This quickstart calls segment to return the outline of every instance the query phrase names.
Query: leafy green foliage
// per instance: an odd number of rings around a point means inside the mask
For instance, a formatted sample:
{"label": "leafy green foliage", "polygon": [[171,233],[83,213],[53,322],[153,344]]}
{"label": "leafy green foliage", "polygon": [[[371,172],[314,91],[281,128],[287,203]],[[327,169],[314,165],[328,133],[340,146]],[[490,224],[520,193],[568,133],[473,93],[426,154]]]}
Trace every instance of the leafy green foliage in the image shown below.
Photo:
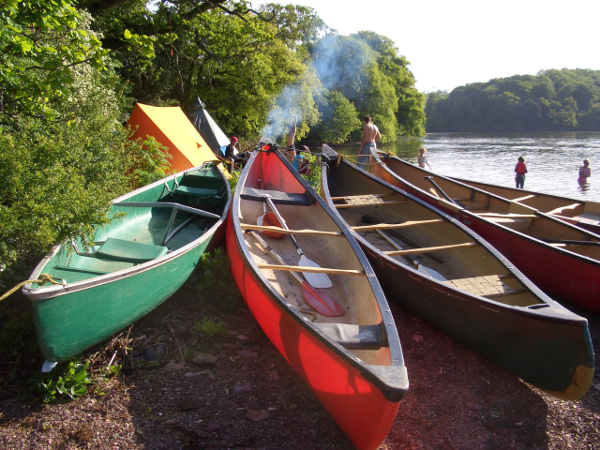
{"label": "leafy green foliage", "polygon": [[89,362],[81,363],[75,360],[71,360],[65,363],[57,365],[50,373],[42,375],[39,381],[36,385],[36,389],[41,398],[44,403],[51,403],[60,400],[73,400],[88,393],[88,385],[92,384],[92,380],[88,372]]}
{"label": "leafy green foliage", "polygon": [[0,89],[3,93],[1,102],[0,115],[3,121],[16,114],[23,113],[56,117],[58,112],[54,106],[73,94],[74,78],[73,69],[81,65],[88,65],[99,71],[106,70],[106,50],[102,49],[100,39],[88,29],[89,15],[77,10],[69,0],[46,1],[38,0],[23,2],[15,0],[7,0],[0,11]]}
{"label": "leafy green foliage", "polygon": [[476,83],[456,88],[449,94],[438,93],[430,94],[426,104],[427,129],[432,132],[443,131],[600,131],[600,71],[578,69],[574,70],[545,70],[534,76],[526,75],[491,80],[486,83]]}
{"label": "leafy green foliage", "polygon": [[310,136],[312,141],[321,141],[336,145],[346,142],[351,133],[361,127],[361,122],[358,117],[358,112],[352,103],[339,91],[327,91],[323,97],[320,108],[321,114],[321,119],[316,127],[311,130]]}
{"label": "leafy green foliage", "polygon": [[225,321],[214,321],[208,317],[204,317],[201,321],[196,323],[195,327],[195,331],[201,334],[203,339],[207,344],[211,344],[216,340],[226,335],[227,335],[227,329]]}

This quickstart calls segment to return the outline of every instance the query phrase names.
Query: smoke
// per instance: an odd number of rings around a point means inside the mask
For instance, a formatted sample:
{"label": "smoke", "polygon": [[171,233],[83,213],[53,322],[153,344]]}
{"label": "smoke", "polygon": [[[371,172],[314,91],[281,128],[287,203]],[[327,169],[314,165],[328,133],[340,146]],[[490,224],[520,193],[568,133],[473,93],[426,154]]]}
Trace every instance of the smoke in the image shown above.
{"label": "smoke", "polygon": [[262,130],[262,136],[271,137],[280,136],[287,133],[291,124],[300,123],[302,119],[300,104],[301,104],[301,88],[296,84],[285,86],[277,98],[267,117],[267,124]]}
{"label": "smoke", "polygon": [[[321,39],[315,47],[310,68],[316,75],[320,82],[319,92],[312,93],[315,98],[320,96],[315,94],[322,94],[324,89],[331,91],[337,90],[350,100],[354,97],[369,80],[365,68],[375,60],[375,55],[371,48],[363,41],[355,37],[330,35]],[[279,95],[267,117],[267,124],[262,130],[262,136],[273,138],[287,134],[291,122],[295,119],[299,125],[303,118],[301,105],[306,103],[306,93],[299,84],[293,84],[285,87]]]}

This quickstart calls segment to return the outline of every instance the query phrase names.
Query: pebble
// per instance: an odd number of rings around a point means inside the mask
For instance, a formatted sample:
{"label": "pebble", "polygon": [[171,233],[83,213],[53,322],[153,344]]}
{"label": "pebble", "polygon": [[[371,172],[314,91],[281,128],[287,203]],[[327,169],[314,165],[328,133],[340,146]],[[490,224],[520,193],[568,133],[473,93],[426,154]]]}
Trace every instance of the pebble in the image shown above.
{"label": "pebble", "polygon": [[264,420],[270,417],[270,412],[267,410],[262,409],[260,410],[248,410],[246,417],[250,420],[254,422],[256,422]]}
{"label": "pebble", "polygon": [[252,359],[257,359],[259,355],[258,354],[257,352],[247,351],[243,350],[239,350],[241,351],[238,351],[238,355],[245,358]]}
{"label": "pebble", "polygon": [[236,393],[250,392],[252,388],[252,386],[247,382],[238,382],[234,388],[233,392]]}
{"label": "pebble", "polygon": [[215,365],[217,361],[217,357],[214,356],[210,354],[204,353],[197,353],[193,358],[193,363],[201,367],[210,367]]}
{"label": "pebble", "polygon": [[185,362],[181,361],[182,362],[171,361],[165,365],[163,369],[167,371],[180,371],[184,369],[185,367]]}

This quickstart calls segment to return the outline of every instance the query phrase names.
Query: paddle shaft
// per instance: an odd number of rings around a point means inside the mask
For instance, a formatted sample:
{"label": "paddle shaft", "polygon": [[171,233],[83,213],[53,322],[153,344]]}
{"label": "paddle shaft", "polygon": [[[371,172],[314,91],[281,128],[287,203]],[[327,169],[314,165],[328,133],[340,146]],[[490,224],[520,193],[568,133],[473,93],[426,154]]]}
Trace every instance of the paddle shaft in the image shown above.
{"label": "paddle shaft", "polygon": [[430,181],[441,194],[449,201],[459,206],[461,206],[457,201],[453,199],[448,195],[446,193],[434,180],[432,176],[425,176],[424,178]]}
{"label": "paddle shaft", "polygon": [[[285,221],[276,208],[274,203],[269,195],[265,195],[265,198],[272,212],[274,213],[284,229],[290,231]],[[301,257],[304,256],[304,252],[301,249],[296,239],[293,234],[289,234],[295,246],[298,253]]]}
{"label": "paddle shaft", "polygon": [[[257,233],[253,231],[249,231],[268,252],[272,254],[279,263],[283,265],[287,265],[286,261],[260,237]],[[300,275],[295,271],[289,271],[289,273],[293,275],[301,284],[305,282]]]}
{"label": "paddle shaft", "polygon": [[[288,272],[291,273],[301,285],[304,297],[307,303],[320,313],[326,316],[340,316],[345,314],[344,310],[334,299],[315,288],[311,287],[310,284],[303,280],[298,273],[294,271]],[[279,255],[254,231],[249,231],[265,249],[273,255],[280,263],[286,265],[285,260]]]}

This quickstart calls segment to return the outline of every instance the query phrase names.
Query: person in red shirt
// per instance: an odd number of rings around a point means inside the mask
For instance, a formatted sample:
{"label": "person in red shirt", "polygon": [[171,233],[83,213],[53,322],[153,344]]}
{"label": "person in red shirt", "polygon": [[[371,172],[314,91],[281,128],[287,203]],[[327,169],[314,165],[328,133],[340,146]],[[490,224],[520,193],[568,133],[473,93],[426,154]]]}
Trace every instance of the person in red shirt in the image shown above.
{"label": "person in red shirt", "polygon": [[515,180],[517,189],[518,188],[519,188],[523,189],[524,185],[525,177],[526,172],[527,174],[527,169],[524,158],[521,155],[518,159],[518,162],[515,168],[516,175]]}

